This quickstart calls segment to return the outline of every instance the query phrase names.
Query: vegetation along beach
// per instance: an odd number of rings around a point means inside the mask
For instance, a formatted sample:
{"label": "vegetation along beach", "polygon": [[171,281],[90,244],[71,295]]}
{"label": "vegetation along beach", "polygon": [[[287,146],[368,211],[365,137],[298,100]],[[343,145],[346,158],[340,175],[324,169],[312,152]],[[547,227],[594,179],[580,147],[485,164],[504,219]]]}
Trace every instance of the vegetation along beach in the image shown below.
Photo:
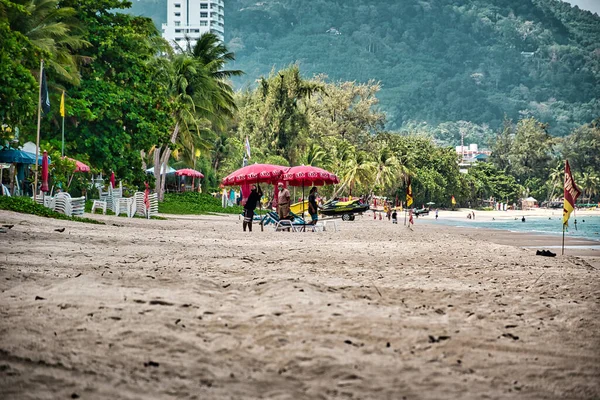
{"label": "vegetation along beach", "polygon": [[591,0],[133,0],[0,0],[0,399],[600,399],[600,4]]}

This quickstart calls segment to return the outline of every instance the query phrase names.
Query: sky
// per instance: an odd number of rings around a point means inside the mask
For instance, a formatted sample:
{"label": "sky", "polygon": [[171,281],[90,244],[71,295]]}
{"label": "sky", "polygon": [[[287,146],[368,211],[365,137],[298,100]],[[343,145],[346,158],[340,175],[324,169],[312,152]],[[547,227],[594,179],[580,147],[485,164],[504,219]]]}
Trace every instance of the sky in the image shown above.
{"label": "sky", "polygon": [[563,0],[574,5],[580,6],[579,7],[579,8],[597,13],[600,15],[600,0]]}

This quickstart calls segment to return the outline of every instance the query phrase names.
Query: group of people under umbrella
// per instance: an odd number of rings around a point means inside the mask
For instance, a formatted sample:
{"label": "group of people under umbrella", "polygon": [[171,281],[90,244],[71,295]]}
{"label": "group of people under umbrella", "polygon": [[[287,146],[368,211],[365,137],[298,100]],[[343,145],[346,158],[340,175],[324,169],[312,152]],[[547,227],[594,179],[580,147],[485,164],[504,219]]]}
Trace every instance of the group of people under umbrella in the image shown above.
{"label": "group of people under umbrella", "polygon": [[312,223],[316,223],[318,216],[316,198],[317,186],[340,183],[336,175],[318,167],[306,166],[285,167],[268,164],[252,164],[244,167],[226,176],[222,181],[223,186],[240,186],[242,194],[242,202],[244,206],[244,217],[243,230],[252,231],[252,223],[254,216],[254,212],[263,194],[259,183],[277,185],[277,192],[273,199],[273,206],[277,206],[277,212],[280,219],[290,219],[290,205],[291,197],[287,186],[302,187],[302,197],[304,201],[304,188],[311,185],[308,207],[309,214],[311,215]]}

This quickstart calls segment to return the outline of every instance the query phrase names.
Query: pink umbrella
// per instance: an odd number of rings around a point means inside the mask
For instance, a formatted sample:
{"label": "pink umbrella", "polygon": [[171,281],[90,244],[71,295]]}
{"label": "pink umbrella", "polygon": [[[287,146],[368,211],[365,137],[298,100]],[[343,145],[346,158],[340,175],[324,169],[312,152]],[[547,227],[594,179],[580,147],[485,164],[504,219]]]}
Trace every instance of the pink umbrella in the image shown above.
{"label": "pink umbrella", "polygon": [[187,176],[195,178],[203,178],[204,176],[201,172],[191,169],[180,169],[182,170],[178,170],[174,173],[178,176]]}
{"label": "pink umbrella", "polygon": [[339,183],[339,179],[336,175],[321,168],[310,166],[306,166],[302,165],[289,168],[283,175],[283,180],[292,186],[302,186],[303,214],[304,212],[304,187],[309,185],[314,186],[322,186],[328,184],[334,184]]}
{"label": "pink umbrella", "polygon": [[74,172],[90,172],[90,167],[82,162],[79,161],[71,158],[65,157],[66,158],[71,161],[74,162],[75,162],[76,166]]}
{"label": "pink umbrella", "polygon": [[[253,164],[241,168],[233,172],[222,180],[222,184],[225,186],[231,186],[240,185],[242,190],[242,197],[247,198],[249,191],[250,193],[249,185],[261,183],[274,184],[280,179],[286,167],[269,164]],[[264,217],[260,224],[262,232],[264,228]],[[259,207],[262,207],[259,201]]]}
{"label": "pink umbrella", "polygon": [[283,176],[283,180],[288,182],[292,186],[305,186],[309,185],[316,186],[321,186],[329,184],[335,184],[339,183],[339,179],[336,175],[318,167],[308,166],[296,166],[288,169]]}
{"label": "pink umbrella", "polygon": [[284,172],[285,167],[269,164],[254,164],[252,165],[248,165],[233,172],[227,176],[222,180],[222,184],[226,186],[232,186],[256,183],[270,183],[268,184],[276,183]]}
{"label": "pink umbrella", "polygon": [[48,156],[47,151],[43,151],[42,166],[42,174],[41,172],[42,178],[41,191],[44,192],[49,192],[48,181],[49,175],[49,171]]}
{"label": "pink umbrella", "polygon": [[114,171],[111,172],[110,181],[111,187],[113,188],[115,187],[115,183],[116,183]]}
{"label": "pink umbrella", "polygon": [[195,182],[195,178],[200,178],[200,179],[204,177],[204,175],[198,171],[191,169],[180,169],[182,170],[178,170],[174,173],[178,176],[188,176],[192,177],[192,190],[194,190]]}

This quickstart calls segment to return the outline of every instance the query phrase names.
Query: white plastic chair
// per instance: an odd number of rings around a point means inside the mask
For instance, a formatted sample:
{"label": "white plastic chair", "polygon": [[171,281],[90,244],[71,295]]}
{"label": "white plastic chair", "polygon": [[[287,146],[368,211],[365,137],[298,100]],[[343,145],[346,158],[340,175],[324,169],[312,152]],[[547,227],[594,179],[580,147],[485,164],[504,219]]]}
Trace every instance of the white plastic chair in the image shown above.
{"label": "white plastic chair", "polygon": [[69,212],[71,216],[83,216],[83,215],[85,211],[85,196],[81,196],[83,197],[73,198],[69,199],[67,203],[69,207]]}
{"label": "white plastic chair", "polygon": [[147,213],[147,218],[158,215],[158,195],[157,193],[153,193],[149,195],[149,197],[150,207]]}

